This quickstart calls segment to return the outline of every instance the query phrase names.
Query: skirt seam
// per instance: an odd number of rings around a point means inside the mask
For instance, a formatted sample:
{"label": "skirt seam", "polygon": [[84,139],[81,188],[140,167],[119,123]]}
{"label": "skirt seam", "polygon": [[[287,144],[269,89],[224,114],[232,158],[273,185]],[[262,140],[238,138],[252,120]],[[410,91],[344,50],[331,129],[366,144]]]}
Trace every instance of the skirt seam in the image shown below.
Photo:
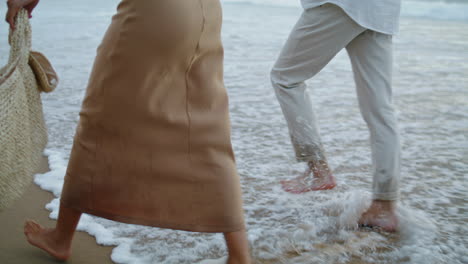
{"label": "skirt seam", "polygon": [[205,17],[204,8],[201,0],[198,0],[199,2],[202,15],[202,24],[200,32],[200,36],[197,43],[194,53],[194,54],[191,59],[185,74],[186,92],[186,111],[188,126],[188,132],[187,130],[188,138],[188,157],[190,162],[192,161],[191,152],[191,137],[192,123],[190,111],[189,95],[189,91],[190,91],[188,79],[190,71],[196,59],[198,53],[200,49],[200,44],[203,33],[205,29],[206,18]]}

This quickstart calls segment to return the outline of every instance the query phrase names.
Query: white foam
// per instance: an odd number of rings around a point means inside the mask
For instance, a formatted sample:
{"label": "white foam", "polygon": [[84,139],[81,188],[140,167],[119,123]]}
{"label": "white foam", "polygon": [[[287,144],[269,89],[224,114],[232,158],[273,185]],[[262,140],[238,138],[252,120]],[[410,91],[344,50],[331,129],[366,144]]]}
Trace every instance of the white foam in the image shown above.
{"label": "white foam", "polygon": [[215,259],[211,259],[205,260],[201,262],[197,263],[200,264],[226,264],[228,259],[227,257],[222,257],[224,258]]}

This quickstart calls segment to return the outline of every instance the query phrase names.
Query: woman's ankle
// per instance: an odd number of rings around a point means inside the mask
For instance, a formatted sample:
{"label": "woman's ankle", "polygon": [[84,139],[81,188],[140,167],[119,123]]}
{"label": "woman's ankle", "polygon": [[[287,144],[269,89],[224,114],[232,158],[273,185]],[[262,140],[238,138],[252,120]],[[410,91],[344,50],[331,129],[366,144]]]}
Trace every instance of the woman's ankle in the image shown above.
{"label": "woman's ankle", "polygon": [[228,249],[229,255],[228,264],[250,264],[251,262],[249,244],[247,239],[247,235],[245,230],[242,230],[228,233],[224,233],[225,238]]}
{"label": "woman's ankle", "polygon": [[241,255],[235,254],[230,254],[228,260],[228,264],[250,264],[252,263],[250,255],[244,255],[246,254]]}

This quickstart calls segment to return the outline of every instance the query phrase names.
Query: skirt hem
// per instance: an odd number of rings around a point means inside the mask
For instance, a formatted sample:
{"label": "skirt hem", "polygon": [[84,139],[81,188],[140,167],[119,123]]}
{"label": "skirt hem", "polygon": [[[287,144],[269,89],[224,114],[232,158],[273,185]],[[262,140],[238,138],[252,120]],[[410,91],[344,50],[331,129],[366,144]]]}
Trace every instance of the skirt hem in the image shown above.
{"label": "skirt hem", "polygon": [[62,200],[59,202],[64,206],[75,210],[84,213],[114,221],[129,224],[141,225],[154,227],[192,232],[215,233],[219,233],[234,232],[238,231],[245,230],[245,225],[246,224],[242,223],[235,225],[228,226],[212,225],[182,224],[168,223],[152,220],[145,219],[141,219],[125,216],[117,215],[100,211],[87,208],[86,209],[79,207],[75,206],[71,206]]}

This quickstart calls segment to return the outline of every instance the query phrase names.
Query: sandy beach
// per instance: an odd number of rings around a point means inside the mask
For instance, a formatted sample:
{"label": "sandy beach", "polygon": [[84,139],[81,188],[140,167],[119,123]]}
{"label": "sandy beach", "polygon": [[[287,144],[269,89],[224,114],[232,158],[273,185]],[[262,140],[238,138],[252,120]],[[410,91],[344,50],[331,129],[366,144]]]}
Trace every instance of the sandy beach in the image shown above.
{"label": "sandy beach", "polygon": [[[0,212],[0,252],[0,262],[3,264],[43,264],[60,263],[42,251],[28,244],[23,233],[23,224],[26,219],[35,219],[39,223],[51,227],[55,225],[56,221],[51,220],[49,217],[50,212],[45,209],[45,205],[53,198],[52,194],[39,188],[34,182],[27,190],[22,198],[18,200],[10,207],[4,211]],[[83,232],[77,232],[73,244],[73,254],[71,258],[67,263],[74,264],[95,264],[102,264],[113,263],[110,259],[110,254],[113,247],[105,247],[96,244],[95,238]],[[43,158],[40,169],[37,173],[43,173],[48,171],[47,159]]]}

